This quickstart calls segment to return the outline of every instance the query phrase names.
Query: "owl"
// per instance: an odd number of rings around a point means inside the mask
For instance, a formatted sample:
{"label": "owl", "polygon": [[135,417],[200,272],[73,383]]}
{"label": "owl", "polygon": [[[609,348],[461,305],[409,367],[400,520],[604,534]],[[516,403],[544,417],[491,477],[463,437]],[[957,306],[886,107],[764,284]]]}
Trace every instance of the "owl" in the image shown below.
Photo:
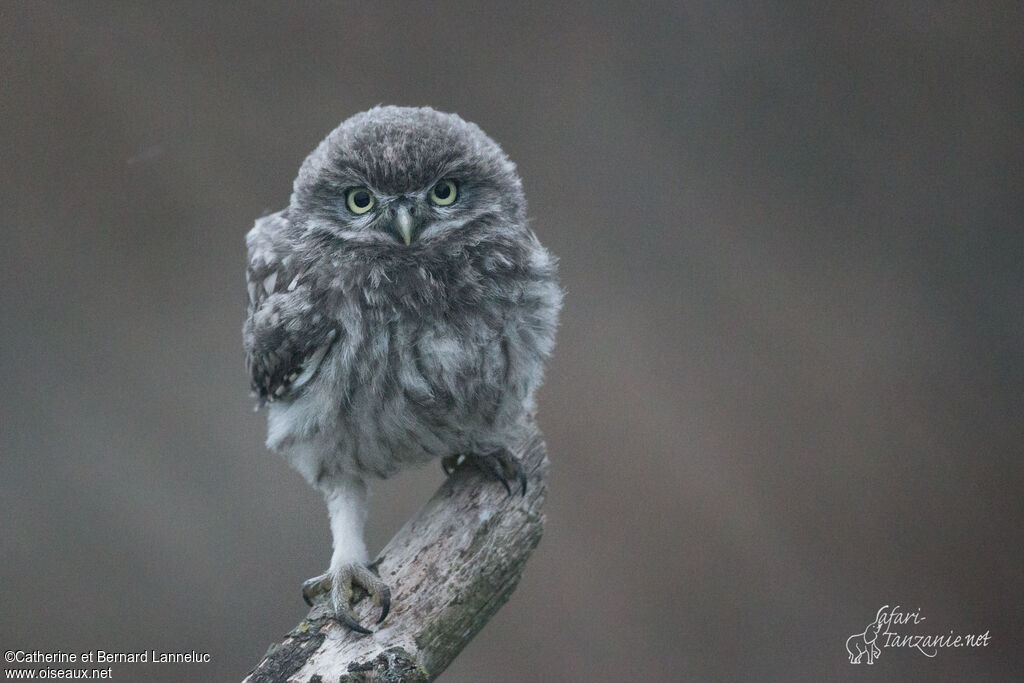
{"label": "owl", "polygon": [[369,483],[437,457],[447,473],[464,461],[492,475],[510,494],[525,489],[526,478],[512,448],[531,427],[544,364],[553,347],[562,294],[556,277],[556,262],[528,226],[522,184],[515,167],[500,147],[476,125],[434,109],[385,106],[354,115],[331,132],[301,165],[287,209],[258,219],[247,236],[249,305],[243,335],[247,366],[259,407],[267,406],[267,443],[325,497],[334,546],[328,570],[302,585],[306,601],[325,595],[338,620],[356,632],[370,633],[352,614],[351,600],[358,587],[366,591],[385,619],[390,606],[390,589],[370,567],[363,537]]}

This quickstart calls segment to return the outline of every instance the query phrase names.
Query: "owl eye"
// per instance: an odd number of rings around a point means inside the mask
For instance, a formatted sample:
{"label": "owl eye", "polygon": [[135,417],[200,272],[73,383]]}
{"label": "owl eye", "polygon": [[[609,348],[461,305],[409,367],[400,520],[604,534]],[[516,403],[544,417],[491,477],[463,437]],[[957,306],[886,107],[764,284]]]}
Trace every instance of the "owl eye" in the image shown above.
{"label": "owl eye", "polygon": [[446,206],[451,204],[455,201],[457,194],[457,188],[453,181],[445,179],[438,182],[431,190],[429,195],[431,202],[439,206]]}
{"label": "owl eye", "polygon": [[366,187],[357,187],[348,190],[346,200],[347,207],[353,214],[362,215],[369,211],[374,206],[374,197]]}

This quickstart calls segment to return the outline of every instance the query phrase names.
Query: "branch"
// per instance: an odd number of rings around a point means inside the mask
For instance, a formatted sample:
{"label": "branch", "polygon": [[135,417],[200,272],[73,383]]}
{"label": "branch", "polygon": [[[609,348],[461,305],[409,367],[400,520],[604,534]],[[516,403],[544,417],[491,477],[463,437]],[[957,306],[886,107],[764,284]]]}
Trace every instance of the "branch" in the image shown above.
{"label": "branch", "polygon": [[[375,633],[369,636],[351,632],[328,615],[325,602],[317,602],[304,620],[279,643],[271,646],[263,660],[242,683],[300,682],[431,681],[439,675],[510,597],[520,578],[527,559],[540,540],[545,519],[541,509],[546,495],[548,462],[541,434],[533,431],[518,451],[528,477],[527,495],[508,495],[501,485],[471,467],[461,466],[387,544],[376,560],[380,576],[390,585],[393,599],[391,613]],[[363,601],[355,608],[362,623],[372,623],[369,601]]]}

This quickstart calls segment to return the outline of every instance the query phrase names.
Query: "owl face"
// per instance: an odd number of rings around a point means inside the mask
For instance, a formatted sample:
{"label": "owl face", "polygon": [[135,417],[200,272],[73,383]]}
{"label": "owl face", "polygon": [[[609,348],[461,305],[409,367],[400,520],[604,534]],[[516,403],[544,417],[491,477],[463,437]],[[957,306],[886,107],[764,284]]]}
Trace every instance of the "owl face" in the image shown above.
{"label": "owl face", "polygon": [[497,144],[474,125],[455,115],[442,113],[429,108],[378,107],[352,117],[332,132],[306,160],[297,177],[288,217],[304,231],[354,242],[378,244],[389,249],[414,249],[452,239],[464,239],[500,224],[506,228],[524,223],[525,203],[516,169]]}

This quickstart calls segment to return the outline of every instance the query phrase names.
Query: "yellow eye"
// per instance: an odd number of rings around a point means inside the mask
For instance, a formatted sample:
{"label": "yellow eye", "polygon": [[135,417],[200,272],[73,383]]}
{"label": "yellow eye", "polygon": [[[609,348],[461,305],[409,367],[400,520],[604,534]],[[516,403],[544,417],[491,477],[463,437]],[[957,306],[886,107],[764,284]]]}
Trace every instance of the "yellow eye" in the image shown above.
{"label": "yellow eye", "polygon": [[451,204],[455,201],[457,194],[457,188],[453,181],[445,179],[438,182],[431,190],[429,195],[430,199],[435,205],[442,206],[446,206]]}
{"label": "yellow eye", "polygon": [[359,187],[348,190],[346,200],[348,209],[354,214],[361,215],[369,211],[374,206],[374,198],[371,192],[365,187]]}

